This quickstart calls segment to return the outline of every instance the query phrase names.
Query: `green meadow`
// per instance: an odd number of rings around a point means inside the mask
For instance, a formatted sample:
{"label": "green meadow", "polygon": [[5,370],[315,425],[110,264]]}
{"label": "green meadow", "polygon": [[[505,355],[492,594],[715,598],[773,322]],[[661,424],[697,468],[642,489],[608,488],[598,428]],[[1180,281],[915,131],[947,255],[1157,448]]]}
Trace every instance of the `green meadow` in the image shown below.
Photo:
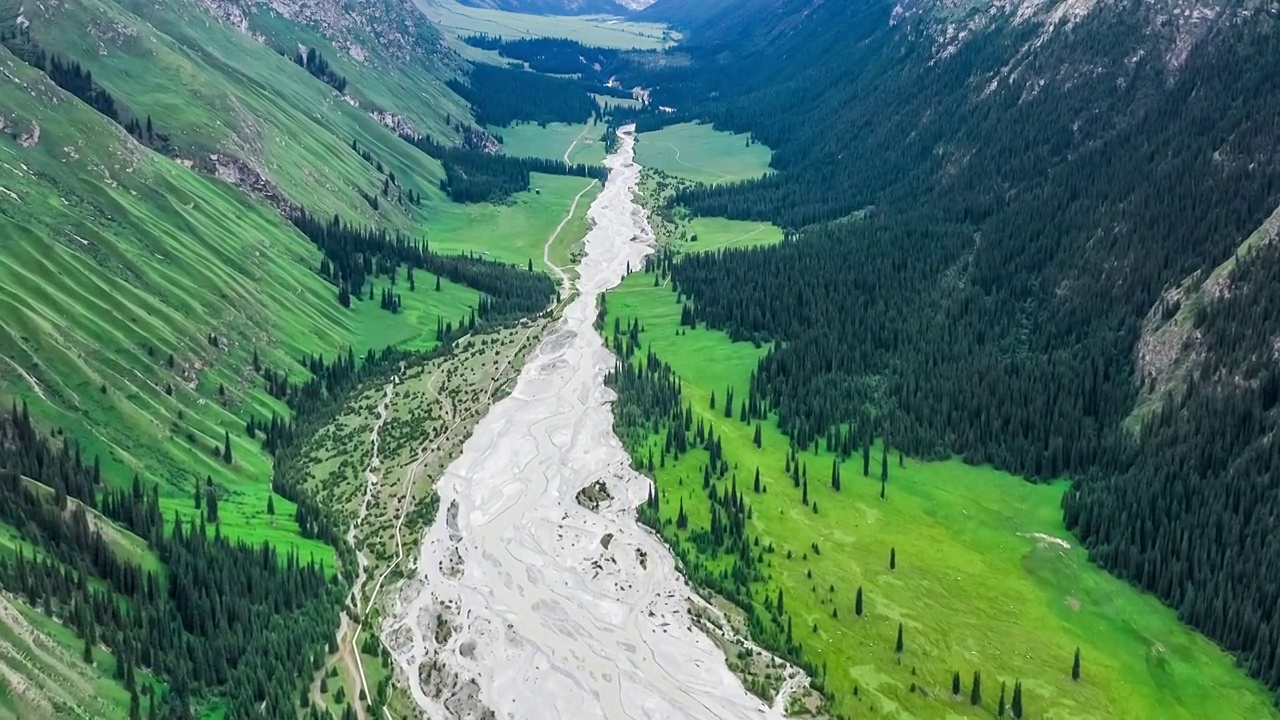
{"label": "green meadow", "polygon": [[[1059,503],[1066,483],[1035,485],[1005,473],[960,462],[921,462],[891,453],[886,501],[879,498],[882,447],[872,448],[871,478],[863,478],[860,454],[841,462],[842,491],[831,489],[832,453],[807,451],[799,454],[809,477],[809,507],[784,471],[788,442],[773,422],[763,425],[761,449],[753,444],[753,427],[709,408],[712,393],[723,399],[726,387],[745,398],[750,375],[766,348],[731,342],[724,333],[700,328],[679,333],[680,305],[669,287],[655,287],[652,275],[636,274],[608,295],[606,328],[638,318],[643,328],[639,344],[669,363],[682,379],[684,398],[714,428],[753,514],[748,531],[776,551],[765,554],[767,581],[751,588],[757,604],[781,591],[806,658],[823,668],[838,711],[852,717],[873,715],[904,718],[993,718],[1001,683],[1023,682],[1026,717],[1068,720],[1096,718],[1255,719],[1279,717],[1267,693],[1234,666],[1232,659],[1210,642],[1182,626],[1172,610],[1090,564],[1062,523]],[[709,523],[709,502],[701,484],[707,453],[699,449],[656,470],[667,539],[692,548],[690,532]],[[970,685],[975,669],[982,673],[981,705],[970,706]],[[676,530],[674,520],[681,502],[690,516],[689,531]],[[1069,677],[1075,648],[1082,653],[1082,680]],[[904,652],[894,653],[898,623],[904,626]],[[951,696],[952,672],[962,677],[961,697]],[[864,616],[855,615],[855,594],[864,588]],[[751,491],[756,467],[761,471],[763,493]]]}
{"label": "green meadow", "polygon": [[677,177],[708,184],[746,180],[760,177],[768,172],[772,152],[767,146],[757,143],[749,144],[747,135],[718,131],[708,124],[683,123],[652,132],[641,133],[636,144],[636,160],[643,167],[656,169]]}
{"label": "green meadow", "polygon": [[528,37],[572,38],[589,46],[629,49],[661,49],[672,44],[680,37],[659,24],[634,22],[606,16],[541,16],[465,6],[453,0],[415,0],[416,4],[431,21],[446,32],[458,37],[475,34],[496,35],[511,39]]}
{"label": "green meadow", "polygon": [[770,223],[750,222],[714,217],[694,217],[687,222],[688,241],[680,247],[683,252],[708,252],[727,249],[771,245],[783,241],[783,231]]}
{"label": "green meadow", "polygon": [[448,204],[438,208],[427,233],[432,249],[442,252],[474,251],[488,258],[519,264],[533,263],[535,267],[542,267],[543,248],[573,205],[574,198],[581,194],[573,217],[556,237],[549,254],[552,262],[562,266],[568,263],[573,246],[580,242],[585,233],[585,216],[590,203],[599,192],[600,184],[584,178],[532,173],[531,191],[517,194],[508,205],[478,204]]}
{"label": "green meadow", "polygon": [[502,152],[508,155],[563,160],[567,157],[569,163],[600,164],[605,158],[605,149],[601,138],[605,130],[605,126],[594,122],[581,124],[553,123],[542,126],[535,123],[521,123],[506,127],[488,127],[488,131],[503,138]]}

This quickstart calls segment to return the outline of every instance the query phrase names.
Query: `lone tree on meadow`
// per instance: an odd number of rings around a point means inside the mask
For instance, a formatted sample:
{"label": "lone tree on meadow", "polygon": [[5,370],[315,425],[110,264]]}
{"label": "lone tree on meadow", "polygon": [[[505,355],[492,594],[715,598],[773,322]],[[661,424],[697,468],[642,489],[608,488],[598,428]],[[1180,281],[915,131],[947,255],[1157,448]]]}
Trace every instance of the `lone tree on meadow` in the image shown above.
{"label": "lone tree on meadow", "polygon": [[960,675],[958,671],[954,671],[953,673],[951,690],[953,697],[959,697],[962,689],[961,684]]}
{"label": "lone tree on meadow", "polygon": [[1002,681],[1000,694],[998,702],[997,715],[998,718],[1004,718],[1007,709],[1006,694],[1006,683]]}
{"label": "lone tree on meadow", "polygon": [[892,571],[896,570],[896,548],[891,548],[890,558],[889,565],[889,569]]}
{"label": "lone tree on meadow", "polygon": [[972,706],[976,706],[980,705],[982,701],[981,692],[981,677],[979,669],[974,671],[974,672],[970,695],[970,702]]}
{"label": "lone tree on meadow", "polygon": [[1023,716],[1022,687],[1020,681],[1016,681],[1014,686],[1011,704],[1011,711],[1014,718],[1020,720]]}
{"label": "lone tree on meadow", "polygon": [[268,502],[267,504],[266,511],[269,516],[275,516],[274,494],[270,493],[268,498]]}
{"label": "lone tree on meadow", "polygon": [[233,458],[229,434],[230,433],[224,429],[224,441],[222,454],[222,458],[226,464],[233,464]]}
{"label": "lone tree on meadow", "polygon": [[898,625],[896,644],[895,645],[895,653],[900,654],[904,652],[904,632],[903,625],[900,621]]}
{"label": "lone tree on meadow", "polygon": [[1081,673],[1081,655],[1079,647],[1077,647],[1074,654],[1073,662],[1071,672],[1072,681],[1079,681]]}
{"label": "lone tree on meadow", "polygon": [[831,480],[831,488],[836,491],[841,491],[841,483],[839,461],[833,458]]}
{"label": "lone tree on meadow", "polygon": [[856,616],[861,617],[863,614],[864,609],[863,590],[862,585],[857,588],[855,603],[855,612]]}

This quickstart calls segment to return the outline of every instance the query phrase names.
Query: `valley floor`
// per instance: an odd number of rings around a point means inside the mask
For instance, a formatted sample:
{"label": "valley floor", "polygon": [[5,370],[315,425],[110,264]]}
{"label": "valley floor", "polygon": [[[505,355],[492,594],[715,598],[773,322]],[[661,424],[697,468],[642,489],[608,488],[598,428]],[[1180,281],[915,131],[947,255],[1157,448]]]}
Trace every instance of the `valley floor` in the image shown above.
{"label": "valley floor", "polygon": [[[959,461],[922,462],[890,453],[885,499],[880,499],[883,445],[872,449],[866,478],[860,453],[842,459],[813,447],[797,454],[808,478],[799,488],[789,473],[789,442],[772,421],[763,423],[758,447],[753,426],[725,416],[723,405],[727,389],[744,398],[752,371],[768,348],[733,342],[721,331],[682,327],[680,300],[662,276],[645,273],[631,276],[607,296],[606,330],[639,322],[638,347],[668,363],[681,381],[684,399],[721,440],[733,481],[752,509],[748,531],[763,552],[765,580],[749,589],[758,608],[783,595],[804,659],[819,668],[836,712],[857,718],[869,711],[895,717],[993,717],[1003,688],[1009,701],[1015,681],[1022,681],[1027,716],[1041,718],[1280,718],[1268,694],[1212,643],[1180,624],[1173,610],[1094,566],[1063,525],[1060,503],[1067,482],[1036,485],[1009,474]],[[712,508],[702,480],[708,453],[696,450],[649,470],[658,487],[663,537],[686,562],[713,569],[729,567],[726,558],[700,551],[698,535],[707,533]],[[684,253],[704,248],[688,238],[690,224],[720,228],[728,221],[704,218],[669,221],[664,211],[655,221],[667,246]],[[633,459],[659,456],[662,433],[629,447]],[[663,181],[649,178],[647,200],[654,209],[661,205]],[[1083,657],[1080,681],[1070,678],[1075,649]],[[843,485],[837,492],[831,485],[833,462],[838,463]],[[972,696],[974,672],[981,672],[981,693]],[[961,678],[960,694],[952,695],[953,673]],[[903,649],[895,649],[898,627],[903,627]],[[687,529],[676,527],[681,513],[687,514]],[[740,236],[741,225],[717,236]],[[731,479],[712,482],[729,492]],[[857,594],[863,595],[863,613],[857,614]],[[752,488],[758,470],[761,488]]]}

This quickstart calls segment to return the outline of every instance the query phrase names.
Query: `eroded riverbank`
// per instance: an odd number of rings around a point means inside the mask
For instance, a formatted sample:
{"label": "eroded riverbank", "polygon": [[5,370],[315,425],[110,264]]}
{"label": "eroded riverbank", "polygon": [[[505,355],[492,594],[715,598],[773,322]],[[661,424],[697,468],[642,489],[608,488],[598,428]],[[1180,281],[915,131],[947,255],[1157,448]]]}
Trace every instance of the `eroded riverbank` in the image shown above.
{"label": "eroded riverbank", "polygon": [[[614,361],[593,325],[600,293],[614,286],[651,251],[652,236],[643,212],[633,201],[639,174],[632,135],[623,133],[617,152],[606,161],[613,172],[588,213],[592,224],[579,270],[578,294],[557,325],[526,363],[513,394],[493,407],[437,484],[443,511],[424,539],[415,578],[405,583],[384,634],[419,706],[431,717],[593,718],[649,720],[759,717],[772,713],[731,674],[718,647],[692,625],[687,610],[690,593],[663,544],[635,522],[633,509],[648,494],[649,482],[634,472],[614,431],[603,377]],[[605,482],[610,498],[593,513],[574,501],[578,490],[597,481]]]}

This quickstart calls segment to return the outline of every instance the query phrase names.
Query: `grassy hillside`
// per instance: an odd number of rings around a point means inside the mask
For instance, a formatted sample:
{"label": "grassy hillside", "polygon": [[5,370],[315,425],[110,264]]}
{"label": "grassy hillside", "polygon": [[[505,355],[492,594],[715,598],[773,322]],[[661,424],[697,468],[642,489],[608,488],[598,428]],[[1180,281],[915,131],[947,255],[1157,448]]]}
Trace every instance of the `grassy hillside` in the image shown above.
{"label": "grassy hillside", "polygon": [[[27,148],[7,136],[0,140],[4,193],[0,225],[9,241],[0,260],[0,281],[10,289],[0,305],[5,321],[0,336],[0,355],[24,372],[3,374],[3,395],[27,400],[37,418],[78,438],[87,456],[101,455],[106,475],[125,481],[135,473],[162,484],[175,508],[186,508],[195,479],[209,476],[227,492],[226,529],[255,537],[297,534],[287,511],[271,525],[255,521],[265,507],[270,468],[265,456],[243,436],[243,417],[249,410],[265,416],[285,410],[245,380],[255,347],[266,362],[286,366],[304,353],[344,347],[377,308],[365,304],[345,313],[333,300],[333,290],[314,273],[320,255],[271,210],[221,182],[205,178],[140,147],[109,121],[65,95],[38,73],[0,49],[5,91],[0,94],[0,111],[18,128],[40,127],[39,141]],[[236,465],[229,467],[212,456],[225,431],[235,434]],[[328,554],[319,544],[305,543],[308,552]]]}
{"label": "grassy hillside", "polygon": [[[334,548],[302,535],[293,503],[271,492],[272,461],[245,423],[292,412],[266,392],[258,366],[284,371],[295,384],[308,378],[302,358],[395,346],[420,351],[436,345],[436,320],[464,318],[479,302],[479,292],[420,271],[411,290],[401,267],[397,274],[398,314],[360,297],[344,309],[332,284],[320,276],[321,254],[280,213],[291,206],[428,239],[434,251],[466,251],[542,268],[544,245],[553,263],[565,265],[596,185],[584,179],[535,175],[532,189],[501,205],[451,203],[438,188],[443,172],[438,162],[397,137],[383,122],[455,143],[454,123],[468,123],[468,110],[444,85],[456,61],[412,7],[392,1],[363,3],[359,17],[337,13],[337,2],[271,9],[255,3],[246,17],[238,5],[77,0],[55,8],[21,8],[33,42],[6,33],[5,44],[24,54],[37,46],[93,73],[93,82],[112,95],[122,120],[150,120],[171,145],[158,153],[0,46],[0,271],[0,378],[0,400],[28,405],[39,432],[68,442],[116,488],[136,477],[159,488],[159,517],[200,516],[196,493],[219,500],[216,533],[238,540],[270,543],[283,563],[290,554],[335,569]],[[40,643],[58,645],[77,658],[80,630],[71,631],[70,601],[63,597],[43,633],[0,661],[0,717],[125,717],[130,696],[117,685],[96,686],[99,670],[114,672],[115,661],[39,668],[26,661]],[[93,523],[118,557],[161,574],[172,572],[148,546],[95,515]],[[342,93],[280,53],[314,47],[346,81]],[[241,695],[225,705],[204,687],[189,692],[201,715],[214,717],[249,699]],[[0,537],[4,548],[25,547],[29,529],[14,526]],[[0,20],[9,28],[20,14],[18,3],[0,0]],[[384,273],[372,273],[372,298],[390,284]],[[290,678],[279,674],[265,681],[287,689]],[[106,705],[80,713],[95,694]],[[302,637],[283,627],[268,638]],[[273,703],[265,715],[291,711]]]}
{"label": "grassy hillside", "polygon": [[[437,67],[434,74],[411,63],[393,73],[379,73],[372,60],[359,64],[307,27],[276,17],[248,21],[263,40],[227,25],[188,2],[158,5],[104,0],[74,0],[54,12],[24,11],[34,39],[48,50],[80,62],[132,115],[151,115],[158,130],[172,135],[178,157],[230,177],[229,157],[244,163],[242,186],[258,175],[292,202],[325,214],[338,213],[355,221],[384,223],[410,231],[431,212],[387,202],[375,213],[359,193],[376,193],[384,176],[349,147],[354,139],[402,183],[438,201],[439,164],[390,135],[370,114],[384,101],[397,100],[394,106],[380,108],[402,114],[418,131],[448,138],[445,116],[463,117],[464,107],[436,78],[449,70]],[[275,50],[297,51],[299,44],[316,47],[349,80],[345,97]],[[389,86],[392,77],[420,89]]]}
{"label": "grassy hillside", "polygon": [[[1277,718],[1268,694],[1234,667],[1231,657],[1179,623],[1173,611],[1092,565],[1062,524],[1060,503],[1065,484],[1033,485],[1005,473],[958,463],[890,459],[887,501],[879,499],[882,447],[872,448],[872,478],[862,477],[862,457],[857,453],[841,463],[842,490],[831,489],[832,453],[805,451],[798,456],[808,471],[808,506],[784,469],[789,442],[772,421],[763,425],[761,449],[753,445],[753,426],[723,417],[725,388],[745,398],[748,380],[764,350],[706,329],[680,329],[680,308],[670,287],[655,287],[652,274],[637,274],[608,296],[606,329],[640,320],[639,347],[651,349],[682,378],[683,396],[701,420],[714,426],[739,487],[753,511],[748,531],[766,551],[767,580],[751,588],[757,604],[782,593],[806,660],[826,669],[825,682],[836,699],[835,710],[857,717],[869,711],[901,717],[993,717],[1001,683],[1022,680],[1027,716],[1047,718]],[[706,532],[711,509],[700,479],[708,454],[698,449],[655,470],[667,540],[697,555],[695,534]],[[981,706],[969,705],[974,670],[982,671]],[[1073,651],[1079,646],[1084,661],[1079,683],[1070,678]],[[677,530],[674,521],[681,505],[690,517],[688,530]],[[960,698],[951,697],[951,675],[960,672],[963,688]],[[897,624],[904,625],[904,652],[895,653]],[[864,616],[854,613],[857,588],[864,591]],[[759,468],[764,488],[753,492],[754,469]],[[700,556],[714,568],[726,558]],[[644,458],[648,450],[633,446],[632,457]],[[722,402],[719,410],[710,407],[713,392]],[[716,482],[725,491],[730,480]]]}
{"label": "grassy hillside", "polygon": [[16,597],[6,594],[0,597],[0,664],[3,668],[4,682],[0,684],[0,718],[7,720],[51,720],[55,718],[71,718],[89,720],[125,720],[128,716],[129,694],[112,675],[116,662],[112,654],[101,648],[93,649],[93,665],[85,662],[80,641],[69,630]]}

